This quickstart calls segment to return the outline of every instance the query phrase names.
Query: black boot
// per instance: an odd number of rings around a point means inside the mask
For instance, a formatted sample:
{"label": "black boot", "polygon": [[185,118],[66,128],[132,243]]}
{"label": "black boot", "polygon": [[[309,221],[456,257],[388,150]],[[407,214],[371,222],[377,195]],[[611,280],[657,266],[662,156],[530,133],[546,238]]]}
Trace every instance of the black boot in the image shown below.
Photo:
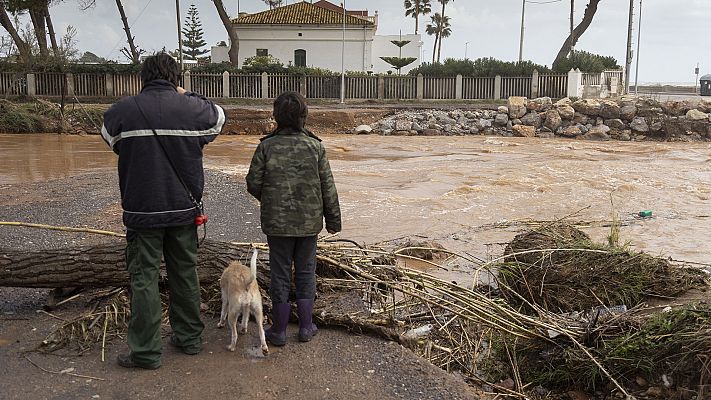
{"label": "black boot", "polygon": [[284,346],[286,342],[286,330],[288,323],[291,307],[289,303],[280,303],[278,304],[273,304],[272,309],[272,326],[265,331],[265,338],[273,345],[278,347],[280,346]]}
{"label": "black boot", "polygon": [[307,342],[311,340],[314,335],[316,335],[318,330],[316,326],[312,321],[312,316],[314,303],[314,299],[297,299],[297,311],[299,322],[299,332],[298,337],[300,342]]}

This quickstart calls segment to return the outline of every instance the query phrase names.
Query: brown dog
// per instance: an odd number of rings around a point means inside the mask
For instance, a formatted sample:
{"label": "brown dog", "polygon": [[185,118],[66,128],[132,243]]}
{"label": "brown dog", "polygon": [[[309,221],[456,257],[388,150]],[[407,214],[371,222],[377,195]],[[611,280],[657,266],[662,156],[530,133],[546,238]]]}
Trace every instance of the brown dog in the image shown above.
{"label": "brown dog", "polygon": [[257,269],[257,257],[258,251],[255,249],[252,255],[249,269],[238,261],[232,262],[223,272],[220,281],[222,296],[222,306],[220,320],[217,326],[222,328],[228,319],[231,329],[231,343],[226,347],[230,351],[235,351],[238,336],[237,329],[237,318],[242,315],[241,333],[246,333],[250,314],[254,315],[259,331],[262,352],[265,356],[268,352],[263,325],[262,298],[256,277]]}

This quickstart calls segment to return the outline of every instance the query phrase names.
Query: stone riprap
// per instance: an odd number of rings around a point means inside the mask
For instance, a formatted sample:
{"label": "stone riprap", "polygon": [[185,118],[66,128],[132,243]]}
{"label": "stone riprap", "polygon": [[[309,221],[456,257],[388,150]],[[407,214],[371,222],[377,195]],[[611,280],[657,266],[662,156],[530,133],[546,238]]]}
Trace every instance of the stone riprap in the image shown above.
{"label": "stone riprap", "polygon": [[[467,110],[401,110],[371,125],[372,133],[384,135],[424,135],[429,136],[452,135],[490,135],[551,138],[555,136],[593,140],[637,140],[696,141],[711,140],[711,100],[659,102],[653,99],[625,96],[617,99],[593,99],[573,100],[565,98],[555,102],[546,97],[531,100],[521,97],[510,97],[507,105],[489,109]],[[360,126],[353,132],[366,133],[365,126]]]}

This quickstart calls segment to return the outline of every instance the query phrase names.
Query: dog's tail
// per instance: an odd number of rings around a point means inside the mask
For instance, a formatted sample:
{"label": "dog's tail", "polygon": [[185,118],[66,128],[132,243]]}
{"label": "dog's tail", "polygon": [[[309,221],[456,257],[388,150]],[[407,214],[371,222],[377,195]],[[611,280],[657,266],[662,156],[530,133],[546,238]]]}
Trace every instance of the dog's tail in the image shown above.
{"label": "dog's tail", "polygon": [[250,262],[250,267],[252,280],[255,280],[257,277],[257,265],[258,249],[254,248]]}

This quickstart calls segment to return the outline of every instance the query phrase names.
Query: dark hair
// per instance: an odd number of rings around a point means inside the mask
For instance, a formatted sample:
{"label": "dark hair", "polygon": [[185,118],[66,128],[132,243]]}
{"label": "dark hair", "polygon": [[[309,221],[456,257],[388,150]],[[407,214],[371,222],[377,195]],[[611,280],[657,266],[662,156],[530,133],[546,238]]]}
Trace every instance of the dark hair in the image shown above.
{"label": "dark hair", "polygon": [[278,97],[275,100],[273,104],[273,116],[276,121],[278,129],[287,128],[303,129],[308,115],[308,108],[306,104],[306,99],[298,92],[289,91],[283,93]]}
{"label": "dark hair", "polygon": [[145,59],[140,74],[144,85],[151,81],[159,79],[167,80],[177,86],[178,85],[179,69],[177,62],[169,55],[165,53],[158,53]]}

